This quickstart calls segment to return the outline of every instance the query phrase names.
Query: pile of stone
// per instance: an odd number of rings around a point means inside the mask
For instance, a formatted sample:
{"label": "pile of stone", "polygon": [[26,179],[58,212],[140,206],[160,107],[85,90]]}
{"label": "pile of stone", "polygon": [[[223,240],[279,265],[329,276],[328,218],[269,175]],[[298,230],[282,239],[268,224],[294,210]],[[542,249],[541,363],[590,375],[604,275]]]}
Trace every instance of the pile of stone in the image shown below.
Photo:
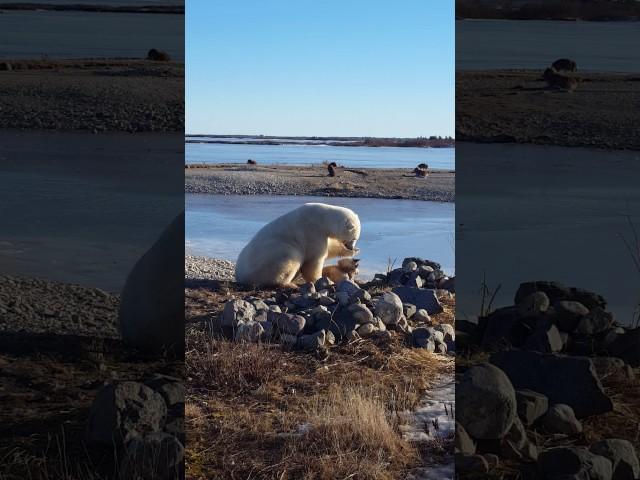
{"label": "pile of stone", "polygon": [[[320,278],[314,283],[304,284],[295,292],[276,291],[271,298],[262,299],[252,296],[228,301],[219,317],[213,323],[228,337],[240,342],[279,343],[291,348],[309,351],[315,351],[342,342],[348,342],[363,338],[390,342],[394,335],[400,335],[411,345],[440,353],[454,352],[455,329],[449,324],[435,324],[430,317],[443,311],[438,295],[451,295],[450,290],[442,290],[435,287],[445,284],[452,288],[454,280],[444,276],[438,264],[417,258],[406,258],[403,267],[392,271],[387,275],[378,274],[372,282],[360,284],[350,280],[343,280],[336,284],[326,277]],[[387,287],[392,287],[392,291],[383,291]]]}
{"label": "pile of stone", "polygon": [[[492,352],[488,362],[473,366],[458,374],[457,383],[456,468],[459,473],[488,472],[504,459],[514,461],[537,478],[640,479],[640,466],[634,447],[629,441],[621,439],[605,439],[591,445],[584,445],[583,419],[613,411],[613,402],[602,387],[601,380],[605,375],[615,375],[627,382],[635,382],[633,367],[640,365],[640,329],[626,329],[617,324],[601,296],[583,289],[569,288],[557,283],[537,281],[521,284],[515,296],[515,305],[498,309],[479,320],[478,324],[456,321],[459,350],[474,352]],[[549,449],[539,445],[555,445]]]}
{"label": "pile of stone", "polygon": [[155,478],[165,480],[184,478],[184,387],[181,380],[165,375],[157,374],[144,382],[124,381],[106,385],[100,389],[92,405],[86,431],[87,440],[90,445],[113,449],[120,460],[121,478]]}

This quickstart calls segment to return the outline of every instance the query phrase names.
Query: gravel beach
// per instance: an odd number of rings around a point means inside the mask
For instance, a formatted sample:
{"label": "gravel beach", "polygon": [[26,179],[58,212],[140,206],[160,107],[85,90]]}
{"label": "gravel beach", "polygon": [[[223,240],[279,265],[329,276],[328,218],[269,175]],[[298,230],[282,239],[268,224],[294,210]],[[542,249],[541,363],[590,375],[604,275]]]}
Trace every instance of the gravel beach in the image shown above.
{"label": "gravel beach", "polygon": [[143,60],[74,60],[46,61],[21,61],[3,60],[0,64],[0,103],[2,110],[0,117],[0,128],[75,130],[94,132],[114,131],[135,132],[182,132],[184,128],[184,65],[166,62],[154,62]]}
{"label": "gravel beach", "polygon": [[337,177],[328,177],[326,166],[292,166],[276,165],[262,166],[222,164],[213,164],[205,166],[186,166],[185,171],[185,193],[194,193],[237,195],[300,195],[338,197],[380,198],[451,202],[455,201],[455,172],[446,170],[432,170],[429,176],[425,178],[415,176],[411,169],[379,169],[367,168],[346,170],[339,167]]}
{"label": "gravel beach", "polygon": [[218,259],[199,256],[186,255],[185,258],[185,279],[199,279],[226,281],[234,281],[234,276],[235,264],[229,261]]}

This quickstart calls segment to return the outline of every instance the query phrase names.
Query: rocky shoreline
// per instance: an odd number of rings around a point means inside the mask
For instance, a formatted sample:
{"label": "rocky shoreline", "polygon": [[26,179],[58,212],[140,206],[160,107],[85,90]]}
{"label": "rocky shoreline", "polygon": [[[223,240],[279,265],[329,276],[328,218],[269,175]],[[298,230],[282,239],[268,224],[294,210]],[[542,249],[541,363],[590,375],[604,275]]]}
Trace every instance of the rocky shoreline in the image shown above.
{"label": "rocky shoreline", "polygon": [[0,64],[0,102],[3,114],[0,119],[0,128],[57,130],[98,132],[180,132],[184,131],[184,64],[131,59],[89,60],[3,60]]}
{"label": "rocky shoreline", "polygon": [[349,169],[338,168],[337,177],[328,177],[326,166],[242,165],[215,165],[187,166],[185,170],[185,193],[201,194],[244,195],[292,195],[400,199],[446,202],[455,202],[455,172],[446,170],[431,170],[427,177],[416,176],[412,169],[375,169],[371,168]]}
{"label": "rocky shoreline", "polygon": [[456,140],[485,143],[526,143],[576,147],[587,147],[607,149],[640,149],[640,141],[635,132],[638,119],[636,99],[640,91],[640,76],[631,74],[589,73],[578,72],[571,75],[579,81],[574,91],[570,92],[548,87],[542,76],[545,65],[538,70],[495,70],[458,72],[456,76]]}

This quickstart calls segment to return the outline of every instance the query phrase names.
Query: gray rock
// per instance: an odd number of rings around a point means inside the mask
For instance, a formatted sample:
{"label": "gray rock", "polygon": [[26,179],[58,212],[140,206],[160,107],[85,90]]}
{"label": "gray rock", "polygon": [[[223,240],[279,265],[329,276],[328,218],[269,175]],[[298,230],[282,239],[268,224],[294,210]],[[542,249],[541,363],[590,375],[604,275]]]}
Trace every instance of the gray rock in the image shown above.
{"label": "gray rock", "polygon": [[531,442],[527,436],[525,428],[520,419],[516,416],[511,428],[502,441],[502,449],[501,449],[503,456],[519,461],[528,462],[536,461],[538,454],[537,447]]}
{"label": "gray rock", "polygon": [[234,338],[236,342],[257,343],[261,338],[264,333],[264,328],[261,322],[254,321],[249,321],[238,324],[236,329]]}
{"label": "gray rock", "polygon": [[413,321],[418,323],[422,323],[431,324],[431,319],[426,309],[418,309],[414,315],[413,317]]}
{"label": "gray rock", "polygon": [[604,457],[594,454],[584,447],[554,447],[541,452],[538,461],[538,469],[544,478],[567,478],[562,476],[567,476],[574,475],[578,478],[582,478],[586,480],[611,480],[612,476],[612,465],[610,461]]}
{"label": "gray rock", "polygon": [[408,322],[404,316],[401,316],[401,317],[397,324],[394,326],[397,331],[399,331],[407,333],[411,333],[413,331],[412,330],[409,325]]}
{"label": "gray rock", "polygon": [[605,457],[612,462],[613,473],[612,480],[634,480],[640,477],[640,464],[634,447],[632,443],[626,440],[620,439],[605,439],[592,445],[590,449],[592,453]]}
{"label": "gray rock", "polygon": [[315,284],[316,291],[318,291],[330,289],[334,284],[328,277],[322,277],[316,281]]}
{"label": "gray rock", "polygon": [[298,290],[302,295],[316,293],[316,289],[314,283],[309,282],[302,285],[300,285]]}
{"label": "gray rock", "polygon": [[405,286],[409,287],[418,288],[422,288],[424,284],[425,283],[423,279],[418,273],[419,272],[412,272],[414,273],[410,274],[409,279],[405,282]]}
{"label": "gray rock", "polygon": [[[337,301],[332,298],[327,296],[321,296],[317,301],[319,305],[326,306],[330,306],[335,304],[336,302]],[[347,297],[347,301],[348,303],[348,299]]]}
{"label": "gray rock", "polygon": [[267,310],[261,309],[263,310],[258,310],[254,318],[254,321],[262,323],[268,321],[268,314],[269,310]]}
{"label": "gray rock", "polygon": [[552,303],[559,300],[563,300],[569,298],[570,294],[570,290],[566,287],[556,282],[538,281],[528,282],[520,284],[515,296],[514,302],[516,305],[520,304],[525,297],[536,292],[544,292],[548,297]]}
{"label": "gray rock", "polygon": [[296,346],[302,350],[309,351],[314,351],[321,347],[325,346],[326,340],[326,334],[325,330],[321,330],[313,334],[305,335],[301,335],[298,339]]}
{"label": "gray rock", "polygon": [[375,331],[376,330],[375,326],[371,323],[366,323],[359,326],[356,331],[363,338],[367,338],[372,335]]}
{"label": "gray rock", "polygon": [[476,445],[464,428],[459,422],[455,422],[455,449],[456,453],[460,453],[464,455],[472,455],[476,453]]}
{"label": "gray rock", "polygon": [[640,366],[640,328],[627,331],[624,335],[619,336],[609,347],[609,351],[612,356],[620,358],[633,367],[637,367]]}
{"label": "gray rock", "polygon": [[121,294],[118,315],[119,327],[123,342],[127,345],[143,351],[158,353],[165,351],[184,352],[184,270],[185,264],[183,247],[184,241],[184,212],[175,218],[154,244],[137,262],[129,274]]}
{"label": "gray rock", "polygon": [[599,349],[603,352],[609,352],[611,346],[618,338],[626,333],[625,328],[617,327],[613,327],[605,331],[602,335],[600,341]]}
{"label": "gray rock", "polygon": [[455,342],[455,330],[453,326],[449,324],[439,324],[434,326],[435,330],[443,333],[443,338],[445,342]]}
{"label": "gray rock", "polygon": [[298,339],[299,338],[297,335],[293,335],[284,333],[280,333],[280,340],[283,345],[290,347],[294,347],[297,345]]}
{"label": "gray rock", "polygon": [[530,328],[525,326],[517,306],[498,308],[483,319],[482,317],[479,322],[482,333],[481,345],[486,349],[493,349],[511,345],[519,347],[523,345],[527,337],[531,332]]}
{"label": "gray rock", "polygon": [[256,311],[264,310],[268,310],[270,308],[269,307],[263,300],[259,299],[253,299],[249,302],[255,307]]}
{"label": "gray rock", "polygon": [[592,335],[606,331],[613,323],[613,315],[599,307],[590,310],[586,316],[581,318],[574,332],[579,334]]}
{"label": "gray rock", "polygon": [[535,328],[531,335],[527,339],[524,345],[525,349],[546,353],[560,352],[564,345],[562,338],[558,329],[554,324],[549,323],[545,325],[543,324]]}
{"label": "gray rock", "polygon": [[373,321],[373,314],[365,305],[361,304],[353,304],[348,307],[348,311],[352,314],[357,323],[361,324],[372,323]]}
{"label": "gray rock", "polygon": [[393,293],[397,295],[403,303],[407,302],[415,305],[417,309],[425,309],[429,315],[433,315],[443,312],[443,309],[435,293],[435,290],[429,289],[421,289],[401,286],[403,287],[397,287],[393,289]]}
{"label": "gray rock", "polygon": [[435,351],[435,339],[432,332],[429,328],[423,327],[418,327],[413,330],[412,335],[412,339],[413,345],[419,348],[426,348],[430,351]]}
{"label": "gray rock", "polygon": [[408,274],[402,268],[398,268],[391,271],[388,275],[388,281],[389,285],[394,286],[401,286],[406,282],[408,278]]}
{"label": "gray rock", "polygon": [[563,404],[553,404],[549,409],[545,415],[539,421],[548,433],[559,433],[569,435],[575,435],[582,432],[582,425],[578,419],[576,418],[573,410],[570,406]]}
{"label": "gray rock", "polygon": [[540,291],[534,292],[524,297],[518,305],[518,308],[521,314],[524,315],[537,314],[546,312],[550,305],[550,300],[546,293]]}
{"label": "gray rock", "polygon": [[411,319],[416,312],[417,310],[415,305],[408,303],[403,303],[403,313],[407,319]]}
{"label": "gray rock", "polygon": [[516,390],[517,411],[520,419],[523,421],[526,426],[530,426],[546,413],[548,409],[548,399],[545,395],[529,390],[523,389],[525,390]]}
{"label": "gray rock", "polygon": [[410,261],[405,264],[404,263],[402,268],[405,272],[409,273],[417,270],[418,268],[416,262]]}
{"label": "gray rock", "polygon": [[181,478],[184,467],[184,447],[176,437],[166,433],[152,433],[143,438],[135,438],[126,444],[126,453],[121,462],[121,478],[171,480]]}
{"label": "gray rock", "polygon": [[548,397],[550,404],[563,403],[571,406],[578,418],[605,413],[611,411],[613,407],[612,401],[604,392],[601,384],[589,359],[585,358],[564,356],[556,354],[546,354],[529,351],[519,351],[514,350],[494,353],[489,361],[503,370],[517,389],[529,389],[543,394]]}
{"label": "gray rock", "polygon": [[305,318],[303,316],[284,313],[270,312],[269,317],[269,321],[282,333],[297,336],[302,332],[305,326],[306,322]]}
{"label": "gray rock", "polygon": [[375,333],[375,338],[381,341],[382,343],[387,344],[391,343],[393,339],[393,337],[390,331],[386,330],[380,330]]}
{"label": "gray rock", "polygon": [[351,296],[357,293],[361,288],[354,282],[350,280],[343,280],[336,284],[336,292],[344,292]]}
{"label": "gray rock", "polygon": [[125,443],[134,438],[143,437],[150,433],[162,431],[167,414],[167,406],[162,396],[149,387],[137,382],[122,382],[101,387],[91,407],[87,428],[87,438],[90,443],[111,447],[115,444]]}
{"label": "gray rock", "polygon": [[455,277],[447,278],[449,277],[444,277],[440,280],[439,285],[438,285],[440,289],[446,290],[452,293],[455,293]]}
{"label": "gray rock", "polygon": [[563,301],[559,301],[554,304],[554,308],[557,315],[556,323],[559,329],[570,333],[574,331],[580,322],[582,318],[589,314],[589,311],[581,302],[564,300]]}
{"label": "gray rock", "polygon": [[269,305],[268,310],[271,311],[279,313],[282,313],[280,306],[276,305]]}
{"label": "gray rock", "polygon": [[319,296],[318,298],[314,298],[313,294],[305,294],[301,295],[295,295],[290,298],[290,302],[294,305],[299,308],[303,308],[303,309],[315,307],[318,303]]}
{"label": "gray rock", "polygon": [[387,325],[394,325],[398,323],[403,314],[403,309],[402,302],[396,294],[388,292],[379,298],[375,306],[375,315]]}
{"label": "gray rock", "polygon": [[435,342],[435,353],[442,354],[442,355],[446,354],[448,350],[448,346],[447,343],[443,342]]}
{"label": "gray rock", "polygon": [[510,429],[516,416],[516,403],[515,392],[511,383],[503,371],[489,363],[468,368],[456,388],[457,408],[457,419],[473,438],[482,440],[502,438]]}
{"label": "gray rock", "polygon": [[182,380],[177,378],[161,374],[156,374],[146,381],[145,380],[145,385],[161,395],[165,401],[167,407],[171,408],[180,404],[184,404],[185,398],[184,385]]}
{"label": "gray rock", "polygon": [[336,292],[335,297],[338,302],[340,306],[348,306],[350,303],[350,297],[349,293],[341,291],[342,292]]}
{"label": "gray rock", "polygon": [[222,326],[237,328],[238,324],[243,322],[252,321],[256,314],[256,310],[252,303],[243,300],[239,300],[231,300],[225,303],[222,315]]}

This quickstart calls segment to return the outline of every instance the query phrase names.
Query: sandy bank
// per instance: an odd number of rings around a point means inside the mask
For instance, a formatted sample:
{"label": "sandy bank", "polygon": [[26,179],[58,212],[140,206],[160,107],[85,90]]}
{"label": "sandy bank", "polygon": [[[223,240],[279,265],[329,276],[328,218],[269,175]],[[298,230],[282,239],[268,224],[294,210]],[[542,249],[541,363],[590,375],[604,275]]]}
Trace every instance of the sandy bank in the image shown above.
{"label": "sandy bank", "polygon": [[340,169],[337,177],[329,177],[325,166],[285,166],[212,165],[202,168],[185,168],[185,192],[232,195],[299,195],[345,197],[382,198],[453,202],[455,198],[455,171],[433,170],[427,178],[416,177],[409,169],[378,169],[364,168],[351,171]]}

